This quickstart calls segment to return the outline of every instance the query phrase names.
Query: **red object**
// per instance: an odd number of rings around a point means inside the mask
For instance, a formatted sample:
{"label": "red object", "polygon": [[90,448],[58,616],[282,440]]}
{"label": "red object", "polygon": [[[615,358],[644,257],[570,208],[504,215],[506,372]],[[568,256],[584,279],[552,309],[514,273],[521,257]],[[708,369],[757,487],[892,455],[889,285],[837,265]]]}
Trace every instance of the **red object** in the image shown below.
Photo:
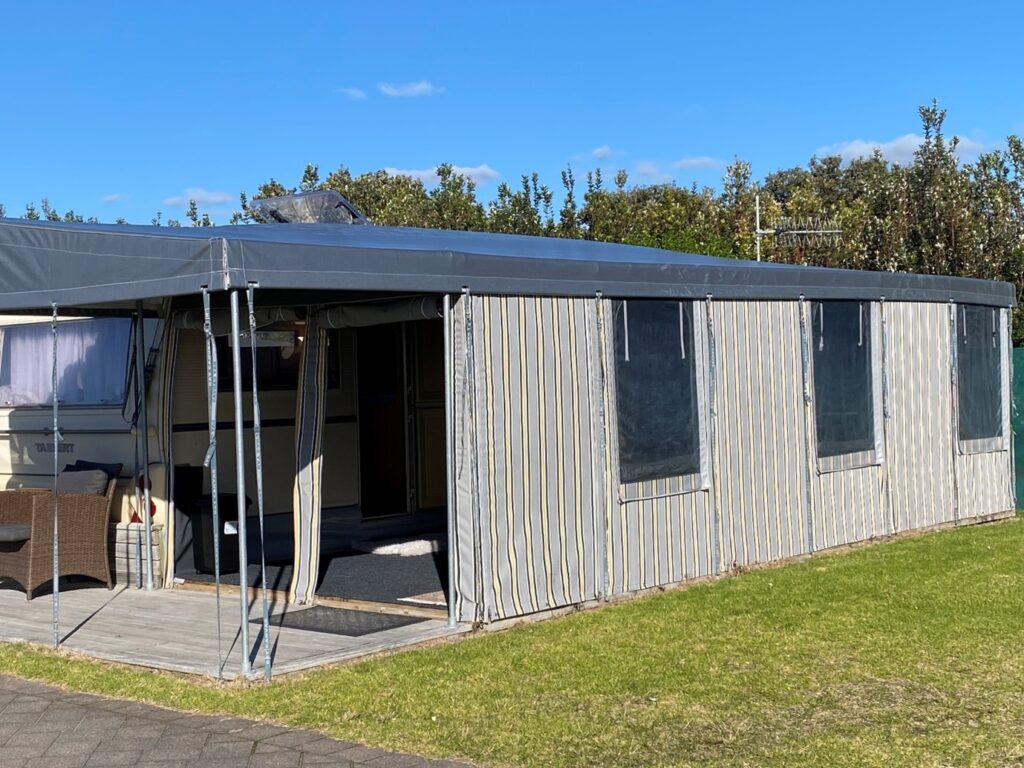
{"label": "red object", "polygon": [[[137,487],[140,494],[140,498],[145,498],[145,492],[143,480],[145,476],[141,472],[137,479]],[[156,506],[150,494],[150,518],[154,517],[156,513]],[[137,512],[136,511],[133,515],[131,522],[142,522]],[[151,493],[152,490],[152,483],[151,478],[148,478],[148,486]]]}

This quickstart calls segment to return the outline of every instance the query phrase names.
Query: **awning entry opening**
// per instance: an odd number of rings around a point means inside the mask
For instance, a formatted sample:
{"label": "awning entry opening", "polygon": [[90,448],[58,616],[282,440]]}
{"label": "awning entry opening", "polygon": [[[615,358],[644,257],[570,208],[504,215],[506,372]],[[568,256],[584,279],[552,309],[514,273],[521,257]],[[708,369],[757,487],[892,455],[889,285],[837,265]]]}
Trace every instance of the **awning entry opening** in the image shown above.
{"label": "awning entry opening", "polygon": [[[391,604],[395,609],[435,618],[446,618],[448,571],[446,352],[442,296],[409,296],[372,300],[362,296],[355,300],[310,306],[267,306],[254,310],[256,332],[240,331],[244,403],[248,403],[254,357],[258,374],[264,450],[265,550],[261,548],[254,519],[257,498],[249,481],[248,583],[257,586],[259,555],[266,554],[268,588],[301,604],[331,598]],[[201,472],[191,471],[202,463],[199,436],[207,427],[190,403],[201,360],[202,312],[185,311],[176,315],[174,325],[181,330],[174,417],[176,502],[179,512],[175,575],[182,580],[203,582],[212,581],[214,528],[220,532],[223,583],[239,585],[239,534],[230,472],[231,424],[222,423],[220,526],[209,525],[211,491]],[[228,331],[214,342],[221,359],[231,360],[230,312],[211,312],[212,331]],[[216,378],[224,412],[232,396],[232,372],[227,364]],[[185,511],[185,496],[197,498],[202,505]],[[251,423],[245,424],[246,442],[250,442]],[[190,474],[194,488],[185,490]]]}

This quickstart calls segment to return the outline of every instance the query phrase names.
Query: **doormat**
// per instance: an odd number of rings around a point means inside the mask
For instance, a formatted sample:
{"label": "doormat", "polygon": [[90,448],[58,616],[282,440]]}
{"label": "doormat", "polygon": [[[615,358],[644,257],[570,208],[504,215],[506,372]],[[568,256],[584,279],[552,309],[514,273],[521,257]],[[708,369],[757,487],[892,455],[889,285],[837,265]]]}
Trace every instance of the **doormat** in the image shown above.
{"label": "doormat", "polygon": [[[320,632],[355,637],[359,637],[425,621],[425,618],[321,606],[312,607],[274,615],[269,618],[273,625],[284,628]],[[250,624],[262,625],[262,619],[251,619]]]}

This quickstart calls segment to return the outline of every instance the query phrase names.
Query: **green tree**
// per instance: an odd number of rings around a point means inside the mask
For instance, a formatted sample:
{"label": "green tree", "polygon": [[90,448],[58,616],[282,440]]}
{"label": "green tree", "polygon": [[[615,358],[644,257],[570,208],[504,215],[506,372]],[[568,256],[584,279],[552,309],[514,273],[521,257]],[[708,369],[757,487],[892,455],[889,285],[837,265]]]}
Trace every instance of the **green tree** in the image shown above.
{"label": "green tree", "polygon": [[480,231],[485,229],[486,221],[484,207],[476,200],[476,185],[471,178],[456,172],[451,164],[442,164],[437,167],[438,184],[428,194],[430,203],[427,213],[426,226],[433,228],[455,230],[471,230]]}
{"label": "green tree", "polygon": [[318,165],[307,164],[300,182],[299,189],[304,192],[314,191],[320,187],[319,170]]}
{"label": "green tree", "polygon": [[575,193],[575,178],[571,167],[568,167],[560,173],[564,192],[563,204],[560,211],[559,220],[555,233],[560,237],[577,239],[583,237],[581,220]]}
{"label": "green tree", "polygon": [[212,227],[213,223],[208,213],[199,213],[197,204],[195,200],[190,200],[188,206],[186,213],[186,217],[191,221],[194,227]]}
{"label": "green tree", "polygon": [[521,188],[515,192],[504,182],[499,184],[496,199],[488,207],[487,217],[489,229],[494,232],[540,236],[553,234],[554,224],[552,214],[553,193],[544,185],[540,184],[538,173],[521,176]]}

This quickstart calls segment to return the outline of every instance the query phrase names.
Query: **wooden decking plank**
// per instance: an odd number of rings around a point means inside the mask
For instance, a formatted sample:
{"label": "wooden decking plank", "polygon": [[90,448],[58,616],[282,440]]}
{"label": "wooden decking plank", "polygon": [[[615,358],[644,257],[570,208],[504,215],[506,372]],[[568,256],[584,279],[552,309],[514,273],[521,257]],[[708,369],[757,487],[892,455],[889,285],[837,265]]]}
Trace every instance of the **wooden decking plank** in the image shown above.
{"label": "wooden decking plank", "polygon": [[[217,614],[214,595],[204,592],[180,590],[135,591],[122,588],[115,589],[71,589],[61,593],[61,629],[64,647],[94,657],[112,661],[202,675],[216,675],[218,663]],[[422,622],[355,637],[271,625],[271,643],[275,650],[275,668],[280,674],[298,671],[329,663],[336,663],[465,631],[465,626],[451,631],[444,621],[432,617]],[[22,591],[0,588],[0,641],[50,644],[52,637],[52,601],[47,594],[26,602]],[[237,678],[240,664],[238,591],[233,595],[221,595],[222,650],[226,654],[224,676],[229,679]],[[255,594],[250,600],[248,616],[258,622],[249,624],[250,643],[255,645],[261,631],[258,621],[262,611]],[[300,610],[275,600],[270,609],[273,613]],[[262,649],[258,650],[254,664],[256,676],[260,673]]]}

